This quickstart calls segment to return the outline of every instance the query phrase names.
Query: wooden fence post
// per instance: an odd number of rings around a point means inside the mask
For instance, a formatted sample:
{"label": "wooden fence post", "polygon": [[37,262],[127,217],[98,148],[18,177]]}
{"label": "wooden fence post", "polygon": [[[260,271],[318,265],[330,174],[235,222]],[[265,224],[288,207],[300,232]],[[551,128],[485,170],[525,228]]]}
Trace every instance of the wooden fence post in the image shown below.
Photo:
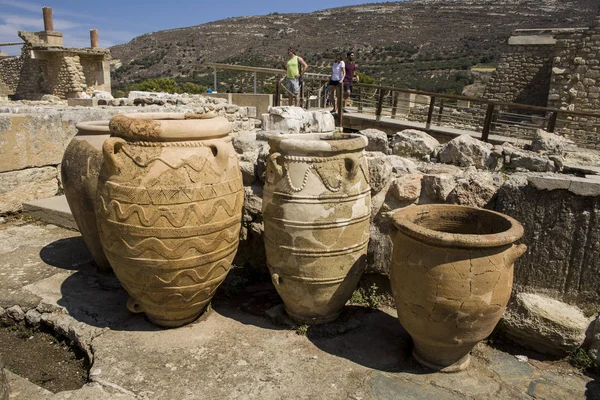
{"label": "wooden fence post", "polygon": [[482,141],[487,142],[488,142],[489,138],[490,129],[492,122],[494,111],[494,104],[492,103],[488,103],[486,114],[484,121],[482,133]]}
{"label": "wooden fence post", "polygon": [[343,97],[343,84],[341,81],[336,88],[337,94],[337,110],[338,124],[338,128],[340,132],[343,132],[343,102],[344,104]]}
{"label": "wooden fence post", "polygon": [[557,119],[558,115],[558,111],[554,111],[551,115],[548,122],[547,129],[548,132],[553,133],[555,129]]}
{"label": "wooden fence post", "polygon": [[357,110],[360,114],[363,110],[363,103],[362,88],[360,87],[358,87],[358,105]]}
{"label": "wooden fence post", "polygon": [[432,119],[435,103],[436,97],[434,96],[432,96],[430,102],[429,107],[425,129],[428,130],[430,129]]}
{"label": "wooden fence post", "polygon": [[276,107],[280,106],[280,88],[281,82],[279,81],[277,81],[276,86],[276,91],[274,105]]}
{"label": "wooden fence post", "polygon": [[392,106],[391,117],[393,119],[395,118],[397,111],[398,100],[399,94],[398,92],[394,91],[393,94]]}
{"label": "wooden fence post", "polygon": [[387,91],[383,89],[379,89],[379,96],[378,103],[376,111],[376,121],[380,122],[382,112],[384,99],[386,95]]}
{"label": "wooden fence post", "polygon": [[443,114],[445,100],[443,97],[440,101],[440,105],[438,114],[437,123],[439,125],[441,125]]}

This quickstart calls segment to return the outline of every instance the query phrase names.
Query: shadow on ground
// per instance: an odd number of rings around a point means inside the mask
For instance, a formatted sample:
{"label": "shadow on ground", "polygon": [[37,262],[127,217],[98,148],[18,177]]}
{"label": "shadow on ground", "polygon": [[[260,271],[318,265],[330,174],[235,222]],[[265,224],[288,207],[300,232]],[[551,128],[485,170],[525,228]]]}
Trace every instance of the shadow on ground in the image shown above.
{"label": "shadow on ground", "polygon": [[263,274],[259,271],[255,271],[255,273],[249,273],[247,268],[234,268],[223,283],[218,289],[211,303],[213,310],[226,317],[230,318],[247,325],[253,325],[264,329],[279,330],[287,330],[292,329],[288,326],[282,326],[274,323],[267,317],[266,312],[281,303],[281,299],[270,280],[270,276]]}
{"label": "shadow on ground", "polygon": [[594,380],[589,382],[586,386],[586,393],[585,391],[586,400],[600,400],[600,380],[597,376]]}
{"label": "shadow on ground", "polygon": [[128,296],[116,277],[111,271],[106,272],[98,270],[93,264],[89,263],[84,265],[76,272],[63,281],[60,289],[62,296],[57,302],[60,306],[65,307],[71,317],[79,321],[98,328],[109,328],[113,330],[140,331],[153,331],[162,329],[146,320],[142,314],[131,314],[126,307]]}
{"label": "shadow on ground", "polygon": [[[306,332],[307,338],[320,349],[330,354],[344,358],[366,367],[387,372],[407,372],[419,374],[432,373],[411,358],[411,345],[412,341],[395,316],[380,310],[357,306],[346,306],[339,319],[327,325],[307,327]],[[281,299],[269,278],[248,283],[246,276],[234,272],[217,292],[212,302],[212,308],[220,314],[245,324],[257,326],[264,329],[279,330],[296,330],[296,327],[273,321],[266,312],[281,304]]]}
{"label": "shadow on ground", "polygon": [[350,314],[352,318],[360,318],[360,327],[343,334],[329,337],[319,334],[322,327],[309,327],[307,336],[311,342],[320,349],[330,354],[347,359],[355,363],[372,369],[389,372],[406,372],[416,374],[424,374],[433,372],[419,365],[411,356],[412,342],[410,337],[400,324],[396,317],[378,309],[367,309],[363,307],[346,306],[340,318],[345,318],[343,314]]}
{"label": "shadow on ground", "polygon": [[45,246],[41,249],[39,254],[41,259],[47,264],[55,267],[67,270],[77,270],[81,265],[92,261],[92,257],[81,236],[76,236],[57,240]]}

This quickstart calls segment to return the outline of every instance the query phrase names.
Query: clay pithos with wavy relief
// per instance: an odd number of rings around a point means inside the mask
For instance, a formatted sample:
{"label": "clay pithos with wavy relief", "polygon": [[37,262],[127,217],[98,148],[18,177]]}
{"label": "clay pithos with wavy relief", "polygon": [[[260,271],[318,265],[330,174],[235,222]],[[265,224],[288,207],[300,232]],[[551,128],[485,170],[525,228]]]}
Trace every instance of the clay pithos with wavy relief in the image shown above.
{"label": "clay pithos with wavy relief", "polygon": [[272,137],[269,141],[270,146],[263,199],[264,234],[267,262],[273,282],[284,303],[288,315],[297,322],[307,324],[320,324],[332,321],[337,318],[355,289],[366,264],[366,255],[369,238],[369,224],[371,203],[368,168],[363,152],[368,140],[360,135],[328,134],[298,134]]}
{"label": "clay pithos with wavy relief", "polygon": [[202,120],[198,115],[180,114],[136,114],[114,116],[110,123],[112,135],[103,145],[104,162],[98,184],[97,216],[101,241],[106,255],[121,283],[130,296],[127,306],[132,312],[144,312],[151,321],[161,326],[174,327],[189,323],[198,317],[209,302],[227,274],[237,250],[244,194],[238,161],[229,136],[231,125],[225,118],[219,117]]}
{"label": "clay pithos with wavy relief", "polygon": [[491,334],[504,312],[512,291],[514,262],[528,249],[524,244],[513,244],[523,236],[523,228],[519,222],[503,214],[487,210],[455,205],[432,204],[404,208],[395,212],[393,218],[396,231],[392,233],[393,253],[390,277],[400,322],[413,339],[413,356],[422,364],[430,368],[444,372],[453,372],[463,370],[469,365],[471,348]]}
{"label": "clay pithos with wavy relief", "polygon": [[69,144],[63,156],[61,167],[61,177],[65,195],[74,219],[81,234],[97,266],[101,269],[107,270],[111,268],[104,254],[99,238],[95,211],[98,176],[102,163],[102,146],[104,141],[110,137],[109,121],[93,121],[83,122],[76,125],[78,132]]}

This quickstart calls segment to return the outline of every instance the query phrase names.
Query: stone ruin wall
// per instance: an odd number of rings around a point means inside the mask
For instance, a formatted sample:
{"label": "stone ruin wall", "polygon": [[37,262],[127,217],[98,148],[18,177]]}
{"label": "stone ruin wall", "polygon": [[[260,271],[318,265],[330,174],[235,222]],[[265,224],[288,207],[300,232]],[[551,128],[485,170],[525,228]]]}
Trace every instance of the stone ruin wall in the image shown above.
{"label": "stone ruin wall", "polygon": [[567,109],[573,111],[600,111],[600,23],[586,31],[560,34],[556,34],[557,42],[555,48],[548,101],[548,107]]}
{"label": "stone ruin wall", "polygon": [[509,39],[510,51],[503,55],[497,69],[486,86],[484,97],[493,100],[556,108],[572,111],[587,111],[594,112],[600,110],[600,87],[598,83],[600,76],[600,19],[590,28],[527,30],[516,30]]}
{"label": "stone ruin wall", "polygon": [[16,92],[19,80],[20,73],[22,69],[23,64],[23,60],[18,57],[8,57],[4,59],[0,59],[0,95],[8,95],[13,94]]}
{"label": "stone ruin wall", "polygon": [[85,58],[85,63],[82,64],[80,56],[74,53],[59,53],[48,55],[46,59],[36,59],[29,57],[24,57],[16,84],[12,81],[15,88],[15,97],[23,99],[38,99],[44,94],[50,94],[62,98],[75,97],[80,93],[87,92],[91,93],[95,88],[96,66],[97,62],[90,61],[90,58]]}
{"label": "stone ruin wall", "polygon": [[497,69],[493,74],[485,89],[484,98],[505,102],[519,103],[546,107],[550,85],[553,50],[552,46],[542,45],[524,45],[522,46],[511,46],[512,51],[503,55]]}

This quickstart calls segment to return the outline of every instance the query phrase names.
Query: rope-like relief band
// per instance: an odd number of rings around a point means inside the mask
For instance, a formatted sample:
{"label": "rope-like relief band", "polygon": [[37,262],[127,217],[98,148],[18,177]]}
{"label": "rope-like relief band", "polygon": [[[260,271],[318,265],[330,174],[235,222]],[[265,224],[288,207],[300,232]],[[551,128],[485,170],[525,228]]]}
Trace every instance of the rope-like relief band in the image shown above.
{"label": "rope-like relief band", "polygon": [[186,141],[164,142],[160,142],[138,141],[127,141],[129,146],[146,147],[203,147],[209,146],[201,141]]}
{"label": "rope-like relief band", "polygon": [[315,157],[292,156],[288,155],[280,155],[284,160],[290,162],[301,162],[320,163],[332,161],[337,160],[350,158],[349,154],[345,154],[341,155],[331,156],[319,157],[315,156]]}

